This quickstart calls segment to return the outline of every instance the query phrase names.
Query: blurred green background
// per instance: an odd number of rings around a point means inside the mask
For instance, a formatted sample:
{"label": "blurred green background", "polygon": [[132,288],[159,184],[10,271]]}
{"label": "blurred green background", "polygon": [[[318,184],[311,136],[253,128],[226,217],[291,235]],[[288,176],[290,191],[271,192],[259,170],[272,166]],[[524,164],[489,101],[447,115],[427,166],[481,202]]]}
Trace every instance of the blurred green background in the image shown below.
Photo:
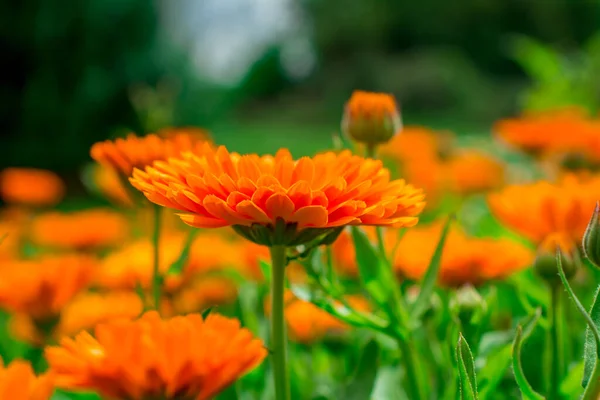
{"label": "blurred green background", "polygon": [[196,125],[211,129],[217,141],[240,151],[269,152],[286,145],[299,155],[330,146],[331,135],[338,127],[343,104],[354,89],[392,92],[401,104],[405,122],[455,130],[459,134],[488,134],[491,122],[501,117],[517,113],[523,108],[541,109],[575,103],[596,111],[600,89],[600,37],[596,34],[600,25],[600,0],[416,0],[180,0],[176,1],[116,0],[84,0],[66,3],[56,0],[3,1],[0,6],[0,43],[5,64],[0,93],[0,167],[11,165],[50,168],[68,176],[89,160],[89,148],[92,143],[130,130],[140,133],[165,125]]}

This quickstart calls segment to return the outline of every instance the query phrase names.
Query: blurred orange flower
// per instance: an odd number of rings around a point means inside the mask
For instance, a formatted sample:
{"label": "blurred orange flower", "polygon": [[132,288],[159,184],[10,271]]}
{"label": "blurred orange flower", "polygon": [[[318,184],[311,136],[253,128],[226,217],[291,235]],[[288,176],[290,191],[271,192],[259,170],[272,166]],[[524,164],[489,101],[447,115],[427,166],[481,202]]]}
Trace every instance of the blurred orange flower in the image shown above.
{"label": "blurred orange flower", "polygon": [[582,237],[596,202],[600,197],[600,178],[583,178],[572,175],[566,175],[556,184],[543,181],[531,184],[509,186],[497,193],[488,196],[488,203],[492,212],[499,221],[535,243],[539,243],[552,233],[563,233],[579,244]]}
{"label": "blurred orange flower", "polygon": [[120,138],[113,141],[109,140],[103,142],[99,142],[93,145],[90,152],[92,158],[100,164],[113,169],[125,176],[130,176],[134,168],[142,168],[157,160],[166,160],[171,157],[178,157],[182,151],[200,150],[203,143],[207,143],[203,137],[198,137],[196,134],[190,135],[186,133],[170,132],[166,132],[167,137],[162,137],[157,134],[152,134],[142,137],[131,134],[124,138]]}
{"label": "blurred orange flower", "polygon": [[31,231],[31,240],[39,245],[66,249],[87,250],[110,247],[119,244],[128,236],[129,228],[126,218],[117,212],[103,209],[90,209],[68,213],[50,212],[40,215],[32,222]]}
{"label": "blurred orange flower", "polygon": [[581,152],[588,154],[588,146],[600,132],[600,126],[588,117],[583,110],[576,108],[566,108],[568,109],[554,110],[528,114],[518,118],[501,120],[495,124],[494,131],[503,141],[521,150],[537,155],[546,155],[554,153]]}
{"label": "blurred orange flower", "polygon": [[[166,275],[170,267],[178,258],[183,250],[185,239],[183,234],[164,235],[160,242],[159,261],[159,270],[165,277],[165,289],[170,293],[177,291],[192,278],[214,272],[223,272],[227,270],[237,271],[242,277],[257,277],[255,268],[249,265],[240,242],[230,241],[217,234],[201,234],[194,239],[190,248],[187,261],[181,273],[176,275]],[[135,289],[138,284],[143,288],[150,287],[153,274],[153,244],[148,240],[141,240],[132,243],[117,251],[113,252],[103,259],[97,275],[97,284],[103,287],[113,289]]]}
{"label": "blurred orange flower", "polygon": [[[291,291],[286,291],[284,300],[285,306],[285,317],[288,331],[291,339],[300,343],[306,344],[310,344],[321,340],[330,334],[338,334],[346,332],[349,328],[347,325],[330,314],[309,302],[296,298]],[[351,307],[358,311],[368,311],[370,307],[366,299],[357,295],[346,296],[346,300]],[[266,301],[265,306],[266,313],[270,315],[270,303]]]}
{"label": "blurred orange flower", "polygon": [[[442,255],[439,279],[440,283],[446,286],[456,287],[468,284],[477,285],[492,280],[502,279],[520,270],[532,265],[534,258],[534,251],[514,241],[506,239],[476,238],[468,237],[457,229],[451,229],[448,235]],[[440,237],[442,228],[440,224],[424,227],[418,227],[408,231],[400,241],[393,264],[395,270],[400,276],[415,280],[420,280],[426,272]]]}
{"label": "blurred orange flower", "polygon": [[0,399],[13,400],[49,400],[53,393],[54,388],[53,383],[53,377],[49,374],[45,374],[36,376],[31,366],[28,362],[21,360],[16,360],[5,366],[0,358]]}
{"label": "blurred orange flower", "polygon": [[210,307],[218,306],[234,302],[237,296],[237,284],[231,279],[218,276],[205,276],[198,277],[189,282],[177,293],[172,297],[171,304],[172,308],[171,312],[174,314],[184,314],[202,311]]}
{"label": "blurred orange flower", "polygon": [[[185,223],[198,228],[212,228],[233,225],[238,233],[260,244],[289,244],[310,228],[317,228],[315,233],[319,235],[325,230],[350,224],[359,225],[413,226],[417,221],[417,216],[424,207],[424,193],[401,180],[390,181],[389,173],[379,161],[357,157],[347,151],[337,154],[331,152],[294,161],[289,151],[282,149],[274,156],[240,155],[236,153],[230,153],[223,147],[200,156],[184,152],[182,160],[172,159],[167,162],[158,162],[144,171],[136,170],[131,180],[134,186],[143,192],[150,201],[163,206],[184,211],[180,216]],[[283,221],[286,225],[285,239],[277,240],[272,234],[277,221]],[[260,225],[269,231],[269,240],[282,243],[265,243],[253,236]]]}
{"label": "blurred orange flower", "polygon": [[[61,310],[59,321],[51,334],[54,339],[59,339],[65,336],[72,336],[84,330],[92,330],[97,324],[120,318],[134,319],[144,311],[142,301],[136,293],[130,292],[90,293],[79,294]],[[36,346],[43,346],[47,341],[46,334],[39,331],[34,321],[26,314],[14,314],[11,319],[10,328],[13,335],[21,340]]]}
{"label": "blurred orange flower", "polygon": [[124,186],[125,181],[121,179],[116,171],[103,165],[94,165],[92,171],[92,178],[97,188],[105,197],[118,204],[126,206],[132,206],[133,204],[130,194]]}
{"label": "blurred orange flower", "polygon": [[0,171],[0,197],[7,203],[13,203],[31,206],[52,206],[61,201],[64,195],[65,189],[64,183],[55,173],[46,170],[27,168],[8,168]]}
{"label": "blurred orange flower", "polygon": [[47,348],[46,354],[51,370],[56,376],[57,386],[67,389],[95,390],[108,399],[144,400],[158,398],[167,400],[186,399],[206,400],[211,399],[241,376],[261,363],[268,353],[260,340],[254,338],[249,331],[240,327],[239,321],[211,313],[204,321],[198,313],[162,320],[156,312],[148,312],[136,321],[120,320],[98,325],[95,330],[95,338],[86,332],[80,333],[75,339],[63,338],[60,346]]}
{"label": "blurred orange flower", "polygon": [[38,260],[12,261],[3,262],[0,267],[0,273],[2,277],[0,281],[0,306],[12,312],[25,313],[30,315],[33,319],[43,321],[57,317],[65,305],[82,290],[88,286],[95,272],[96,261],[90,257],[75,255],[66,255],[42,258]]}
{"label": "blurred orange flower", "polygon": [[400,114],[396,104],[395,98],[390,94],[384,93],[368,92],[358,90],[353,92],[349,100],[346,104],[342,122],[342,131],[349,137],[359,142],[372,144],[385,143],[401,130],[401,123]]}
{"label": "blurred orange flower", "polygon": [[496,160],[483,153],[472,151],[463,151],[453,155],[442,167],[447,176],[449,190],[455,193],[462,194],[466,194],[486,191],[500,187],[504,182],[504,168],[502,164]]}

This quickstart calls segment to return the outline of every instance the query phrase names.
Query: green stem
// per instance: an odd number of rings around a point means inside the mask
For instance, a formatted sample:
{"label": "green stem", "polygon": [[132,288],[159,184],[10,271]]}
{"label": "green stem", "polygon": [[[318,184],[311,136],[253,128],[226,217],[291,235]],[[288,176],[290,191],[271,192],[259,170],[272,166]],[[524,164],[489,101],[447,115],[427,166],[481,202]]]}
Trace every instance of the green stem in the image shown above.
{"label": "green stem", "polygon": [[154,220],[153,233],[153,267],[152,286],[153,304],[155,309],[159,312],[160,306],[161,293],[162,285],[162,277],[160,273],[160,240],[161,218],[161,207],[157,205],[154,205],[154,209],[153,216]]}
{"label": "green stem", "polygon": [[270,248],[272,264],[271,291],[271,343],[270,347],[272,360],[272,365],[275,390],[275,400],[290,400],[290,396],[289,378],[286,359],[286,348],[287,344],[284,314],[284,303],[286,250],[285,246],[274,246]]}
{"label": "green stem", "polygon": [[408,397],[412,400],[420,400],[427,399],[424,390],[424,383],[423,381],[419,362],[420,362],[415,350],[415,346],[411,339],[407,338],[408,339],[398,339],[399,345],[406,371],[406,375],[408,382]]}
{"label": "green stem", "polygon": [[551,363],[550,388],[549,399],[553,400],[560,399],[560,385],[565,375],[565,364],[563,354],[563,332],[561,328],[562,324],[562,303],[561,299],[562,285],[553,285],[551,288],[551,304],[549,312],[550,318],[550,335],[551,357]]}

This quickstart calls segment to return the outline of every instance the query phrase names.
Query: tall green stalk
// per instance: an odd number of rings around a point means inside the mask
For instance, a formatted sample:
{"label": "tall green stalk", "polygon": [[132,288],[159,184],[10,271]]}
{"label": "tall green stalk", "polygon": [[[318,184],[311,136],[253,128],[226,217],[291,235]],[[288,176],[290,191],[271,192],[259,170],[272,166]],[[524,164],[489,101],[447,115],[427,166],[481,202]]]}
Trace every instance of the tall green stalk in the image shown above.
{"label": "tall green stalk", "polygon": [[152,239],[153,243],[153,267],[152,286],[153,306],[158,311],[160,307],[161,292],[162,286],[162,277],[160,273],[159,262],[160,264],[160,241],[161,219],[161,215],[162,207],[158,205],[153,205],[153,235]]}
{"label": "tall green stalk", "polygon": [[275,390],[275,400],[291,400],[289,381],[289,377],[286,359],[286,350],[287,344],[284,314],[285,269],[286,259],[285,246],[272,246],[270,250],[272,265],[271,290],[271,342],[270,346],[272,362],[272,366]]}
{"label": "tall green stalk", "polygon": [[563,345],[564,337],[562,328],[563,324],[562,292],[563,288],[561,285],[557,284],[551,286],[551,303],[549,312],[550,320],[550,337],[551,361],[550,386],[549,399],[554,400],[560,399],[560,384],[565,376],[565,361],[563,355]]}

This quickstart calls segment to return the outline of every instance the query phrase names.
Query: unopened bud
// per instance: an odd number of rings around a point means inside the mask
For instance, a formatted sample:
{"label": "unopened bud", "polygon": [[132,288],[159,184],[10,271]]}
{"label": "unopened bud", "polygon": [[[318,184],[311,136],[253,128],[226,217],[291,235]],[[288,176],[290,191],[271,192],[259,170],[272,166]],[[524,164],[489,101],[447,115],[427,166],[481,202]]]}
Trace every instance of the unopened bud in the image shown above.
{"label": "unopened bud", "polygon": [[396,134],[401,130],[401,118],[394,97],[388,94],[359,91],[355,91],[346,105],[342,121],[342,130],[345,135],[357,142],[372,146],[387,142]]}
{"label": "unopened bud", "polygon": [[475,315],[477,313],[485,313],[487,310],[487,303],[475,288],[471,285],[465,285],[458,289],[455,297],[451,299],[450,308],[455,314],[465,318]]}
{"label": "unopened bud", "polygon": [[589,259],[592,264],[600,268],[600,203],[597,201],[595,208],[583,237],[582,245],[585,256]]}
{"label": "unopened bud", "polygon": [[575,275],[579,261],[579,255],[577,247],[573,241],[569,237],[559,233],[555,233],[548,236],[539,246],[534,264],[534,268],[537,274],[552,285],[560,283],[560,278],[558,270],[557,257],[557,249],[559,249],[562,257],[561,264],[567,280]]}

